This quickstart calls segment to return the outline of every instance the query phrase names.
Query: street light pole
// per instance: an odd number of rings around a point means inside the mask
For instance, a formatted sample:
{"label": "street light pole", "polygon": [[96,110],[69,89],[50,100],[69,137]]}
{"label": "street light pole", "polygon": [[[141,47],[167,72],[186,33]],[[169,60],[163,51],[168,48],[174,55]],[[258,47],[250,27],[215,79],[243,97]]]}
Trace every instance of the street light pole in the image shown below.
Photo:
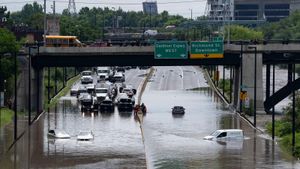
{"label": "street light pole", "polygon": [[256,87],[257,81],[257,47],[255,47],[255,56],[254,63],[255,61],[254,68],[255,66],[254,75],[254,125],[256,128],[256,101],[257,103],[256,89],[257,85]]}
{"label": "street light pole", "polygon": [[29,51],[28,66],[28,125],[32,124],[31,123],[31,47],[29,47]]}
{"label": "street light pole", "polygon": [[[241,93],[243,89],[242,85],[243,87],[243,42],[241,42],[240,57],[241,62],[240,65],[240,91]],[[240,100],[240,104],[239,109],[240,107],[240,114],[242,111],[242,105],[243,103],[241,97]]]}
{"label": "street light pole", "polygon": [[227,11],[226,9],[228,16],[228,29],[227,32],[228,34],[227,37],[228,35],[227,40],[227,44],[230,44],[230,25],[231,15],[230,4],[230,0],[229,0],[227,6]]}
{"label": "street light pole", "polygon": [[257,74],[257,69],[256,71],[257,65],[257,47],[255,46],[251,47],[253,46],[247,47],[250,49],[254,49],[255,54],[254,59],[254,127],[256,127],[256,104],[257,100],[256,95],[256,82],[257,76],[256,78]]}
{"label": "street light pole", "polygon": [[17,64],[17,55],[18,54],[14,53],[14,65],[15,69],[14,74],[15,74],[14,77],[15,75],[14,80],[14,85],[15,91],[14,96],[15,94],[14,98],[15,96],[14,105],[14,139],[16,142],[17,138],[17,117],[18,119],[17,114],[17,73],[18,69]]}

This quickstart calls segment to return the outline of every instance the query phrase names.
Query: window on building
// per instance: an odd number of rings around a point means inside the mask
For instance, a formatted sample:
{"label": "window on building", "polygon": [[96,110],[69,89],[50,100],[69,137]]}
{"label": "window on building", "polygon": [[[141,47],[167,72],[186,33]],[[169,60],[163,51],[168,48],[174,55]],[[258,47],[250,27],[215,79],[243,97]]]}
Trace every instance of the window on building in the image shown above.
{"label": "window on building", "polygon": [[288,9],[289,10],[290,9],[290,5],[288,4],[266,4],[265,7],[265,9],[272,9],[270,10],[279,9]]}
{"label": "window on building", "polygon": [[258,4],[236,4],[235,6],[235,10],[248,10],[255,9],[259,9],[259,8]]}

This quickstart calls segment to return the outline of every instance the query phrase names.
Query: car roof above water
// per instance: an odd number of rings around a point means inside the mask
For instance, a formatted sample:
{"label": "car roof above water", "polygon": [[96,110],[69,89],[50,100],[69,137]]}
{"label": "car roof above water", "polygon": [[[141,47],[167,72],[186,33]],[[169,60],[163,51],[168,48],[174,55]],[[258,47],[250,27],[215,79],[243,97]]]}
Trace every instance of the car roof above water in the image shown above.
{"label": "car roof above water", "polygon": [[219,129],[221,130],[217,130],[215,131],[224,132],[243,132],[243,130],[239,129]]}

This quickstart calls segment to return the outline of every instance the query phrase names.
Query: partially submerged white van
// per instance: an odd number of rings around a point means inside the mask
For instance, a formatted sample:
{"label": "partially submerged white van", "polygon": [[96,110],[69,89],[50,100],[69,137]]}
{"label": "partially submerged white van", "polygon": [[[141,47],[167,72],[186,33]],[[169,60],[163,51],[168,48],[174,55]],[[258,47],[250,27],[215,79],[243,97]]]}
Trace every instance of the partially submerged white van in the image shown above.
{"label": "partially submerged white van", "polygon": [[244,138],[243,131],[244,130],[238,129],[225,129],[221,130],[217,130],[215,131],[211,134],[209,136],[205,136],[204,139],[207,140],[227,140],[242,139]]}

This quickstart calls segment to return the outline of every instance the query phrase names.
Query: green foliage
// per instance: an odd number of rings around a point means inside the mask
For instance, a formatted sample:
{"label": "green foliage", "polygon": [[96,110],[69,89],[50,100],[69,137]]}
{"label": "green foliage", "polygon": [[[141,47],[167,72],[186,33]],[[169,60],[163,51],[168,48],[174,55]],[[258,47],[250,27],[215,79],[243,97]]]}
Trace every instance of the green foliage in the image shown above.
{"label": "green foliage", "polygon": [[[278,120],[279,121],[275,121],[275,135],[281,137],[291,133],[292,131],[292,129],[291,122],[284,121]],[[273,123],[269,122],[266,124],[266,128],[268,133],[272,133],[272,124]]]}
{"label": "green foliage", "polygon": [[170,15],[165,11],[160,14],[151,16],[143,13],[144,12],[136,12],[132,11],[126,12],[121,9],[115,11],[108,8],[93,8],[83,7],[79,12],[78,16],[72,16],[65,10],[61,16],[60,15],[61,33],[63,35],[74,35],[78,36],[80,40],[85,41],[98,39],[102,38],[103,34],[112,31],[111,29],[107,30],[106,27],[116,27],[116,21],[118,17],[119,28],[120,27],[126,28],[126,32],[137,32],[141,33],[141,29],[144,27],[159,27],[161,28],[167,25],[178,25],[185,20],[182,16],[174,16]]}
{"label": "green foliage", "polygon": [[[50,98],[52,98],[58,94],[56,93],[55,92],[55,68],[50,68]],[[64,77],[63,74],[63,68],[57,68],[57,76],[56,74],[57,80],[57,92],[60,92],[62,89],[65,90],[63,84]],[[44,84],[45,88],[44,93],[44,104],[46,105],[48,101],[48,88],[47,90],[48,84],[48,69],[45,69],[44,74]],[[74,76],[74,68],[66,68],[66,81]],[[73,85],[73,83],[75,82],[71,81]],[[64,86],[67,87],[69,87],[68,86]],[[65,84],[67,85],[67,83]]]}
{"label": "green foliage", "polygon": [[288,17],[279,21],[280,22],[270,23],[269,23],[261,28],[264,34],[264,38],[267,39],[299,39],[300,37],[300,11],[295,11]]}
{"label": "green foliage", "polygon": [[14,59],[11,57],[2,57],[1,62],[1,68],[0,70],[1,78],[3,78],[3,80],[7,80],[8,79],[12,76],[13,76],[14,72]]}
{"label": "green foliage", "polygon": [[11,110],[7,108],[0,108],[1,113],[0,120],[1,123],[0,128],[11,122],[12,122],[14,114],[15,113]]}
{"label": "green foliage", "polygon": [[[300,142],[298,141],[296,141],[295,146],[295,150],[293,154],[292,149],[293,151],[292,146],[292,134],[290,134],[285,136],[280,140],[280,144],[282,148],[294,155],[294,156],[299,158],[300,156]],[[296,140],[300,140],[300,133],[296,133],[296,137],[295,138]]]}
{"label": "green foliage", "polygon": [[228,33],[228,28],[230,28],[230,40],[262,40],[264,36],[263,33],[263,32],[248,28],[243,26],[237,25],[233,25],[229,27],[227,26],[225,27],[225,31],[224,36],[225,34],[225,39],[227,39]]}
{"label": "green foliage", "polygon": [[[282,138],[280,142],[282,146],[283,147],[290,152],[292,152],[291,136],[292,132],[292,112],[293,110],[291,102],[290,104],[283,109],[285,116],[285,117],[280,120],[275,122],[275,135],[280,137]],[[296,97],[296,105],[295,110],[296,114],[296,132],[297,132],[296,136],[297,138],[295,139],[300,139],[300,95],[297,94]],[[296,142],[295,150],[295,154],[293,154],[297,157],[300,157],[300,142]],[[266,128],[269,133],[271,133],[272,129],[271,123],[267,123]]]}
{"label": "green foliage", "polygon": [[43,27],[43,9],[41,5],[40,5],[36,2],[32,3],[34,4],[27,4],[23,7],[21,11],[15,12],[11,14],[11,18],[14,22],[15,24],[23,26],[27,26],[31,28],[38,29],[42,29]]}
{"label": "green foliage", "polygon": [[1,58],[0,65],[1,63],[0,75],[0,79],[2,82],[0,82],[0,89],[4,89],[6,90],[5,94],[6,102],[11,97],[13,89],[13,80],[15,67],[14,66],[14,56],[13,52],[17,52],[19,48],[17,44],[15,36],[9,31],[7,29],[1,28],[0,29],[0,52]]}
{"label": "green foliage", "polygon": [[69,80],[66,85],[65,88],[64,88],[51,100],[50,104],[46,104],[45,102],[46,107],[52,107],[56,105],[59,100],[59,98],[66,95],[70,90],[73,84],[80,79],[80,76],[78,75],[74,77]]}
{"label": "green foliage", "polygon": [[4,28],[0,28],[0,53],[10,53],[17,52],[19,49],[19,45],[18,45],[15,37],[13,33],[8,30]]}
{"label": "green foliage", "polygon": [[295,71],[299,77],[300,74],[300,65],[299,64],[295,64]]}
{"label": "green foliage", "polygon": [[[295,122],[296,128],[299,132],[300,126],[300,97],[299,93],[296,93],[296,97],[295,102],[296,106],[295,107],[295,112],[296,120]],[[292,103],[289,103],[288,106],[284,107],[283,112],[284,110],[285,118],[283,120],[290,123],[292,122],[292,118],[293,108]]]}
{"label": "green foliage", "polygon": [[218,84],[218,88],[223,90],[223,84],[224,86],[224,91],[225,95],[229,98],[230,92],[230,79],[227,79],[223,80],[225,79],[220,79]]}

